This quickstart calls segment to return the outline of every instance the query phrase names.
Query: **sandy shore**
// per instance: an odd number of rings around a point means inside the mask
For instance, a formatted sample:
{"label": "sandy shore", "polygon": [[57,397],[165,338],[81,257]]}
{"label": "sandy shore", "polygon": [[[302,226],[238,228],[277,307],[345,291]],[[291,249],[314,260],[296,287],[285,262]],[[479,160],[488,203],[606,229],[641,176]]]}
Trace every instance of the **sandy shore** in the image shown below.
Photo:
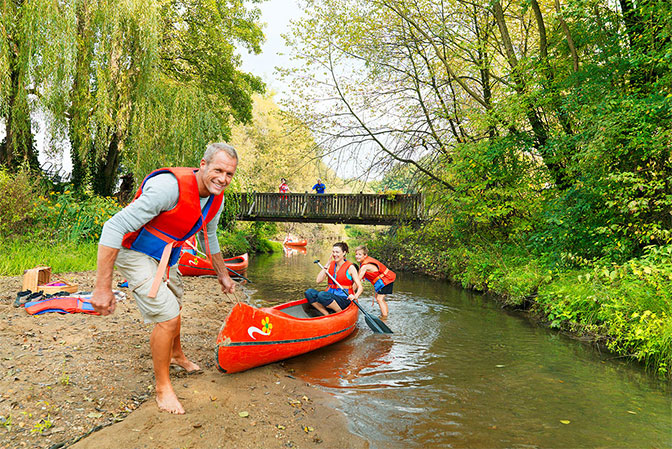
{"label": "sandy shore", "polygon": [[[154,383],[148,337],[153,326],[144,324],[131,298],[119,303],[114,316],[100,317],[83,314],[62,315],[55,313],[33,316],[13,306],[15,295],[21,288],[21,277],[0,277],[0,425],[0,448],[53,448],[70,446],[80,448],[366,448],[368,443],[348,432],[345,417],[334,409],[330,395],[290,375],[277,364],[231,375],[219,373],[214,362],[214,341],[221,325],[235,301],[235,297],[222,294],[214,278],[185,278],[182,341],[185,353],[203,368],[203,374],[186,375],[176,369],[172,373],[173,385],[188,414],[180,416],[159,412],[154,401],[153,388]],[[77,283],[83,291],[93,287],[94,272],[58,274],[54,277]]]}

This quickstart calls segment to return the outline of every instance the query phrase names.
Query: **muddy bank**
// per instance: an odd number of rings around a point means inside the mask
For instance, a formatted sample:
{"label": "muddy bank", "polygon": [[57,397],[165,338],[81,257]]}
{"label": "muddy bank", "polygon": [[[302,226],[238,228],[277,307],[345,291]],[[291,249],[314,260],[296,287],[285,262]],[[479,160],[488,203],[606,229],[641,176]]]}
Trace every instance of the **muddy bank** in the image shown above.
{"label": "muddy bank", "polygon": [[[161,448],[165,447],[278,448],[297,447],[359,448],[368,447],[367,443],[348,432],[345,418],[334,409],[329,395],[289,375],[277,364],[231,375],[219,374],[214,362],[214,341],[221,324],[236,300],[235,296],[222,294],[214,278],[186,278],[182,333],[184,352],[203,368],[203,374],[188,376],[176,369],[171,372],[174,387],[188,414],[181,416],[159,413],[154,402],[153,387],[154,383],[149,343],[152,326],[144,324],[131,298],[119,303],[115,314],[107,318],[80,314],[63,315],[54,313],[31,317],[23,309],[13,307],[14,296],[21,288],[21,277],[1,277],[0,282],[0,424],[0,448],[27,447],[48,448],[72,445],[77,448],[134,447]],[[83,291],[93,287],[94,272],[54,275],[59,278],[78,283]]]}

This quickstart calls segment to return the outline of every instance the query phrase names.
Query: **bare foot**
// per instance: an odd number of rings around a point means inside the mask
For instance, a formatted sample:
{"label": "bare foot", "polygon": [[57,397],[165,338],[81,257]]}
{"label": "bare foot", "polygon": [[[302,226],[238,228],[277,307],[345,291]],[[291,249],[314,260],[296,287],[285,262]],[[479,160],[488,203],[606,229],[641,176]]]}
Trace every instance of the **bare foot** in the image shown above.
{"label": "bare foot", "polygon": [[156,400],[158,407],[161,411],[165,411],[174,414],[185,414],[185,411],[178,399],[173,390],[171,390],[160,394],[157,390]]}
{"label": "bare foot", "polygon": [[192,362],[183,356],[184,357],[176,358],[175,357],[171,358],[171,364],[177,365],[185,369],[187,373],[201,372],[201,368],[196,363]]}

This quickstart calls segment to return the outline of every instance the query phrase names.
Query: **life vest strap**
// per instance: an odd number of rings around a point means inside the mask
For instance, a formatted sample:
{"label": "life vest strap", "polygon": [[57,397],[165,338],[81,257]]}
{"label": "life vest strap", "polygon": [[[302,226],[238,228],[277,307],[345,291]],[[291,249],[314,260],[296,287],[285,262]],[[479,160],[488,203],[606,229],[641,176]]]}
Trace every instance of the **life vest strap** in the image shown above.
{"label": "life vest strap", "polygon": [[163,277],[163,273],[167,271],[168,263],[173,246],[173,243],[171,242],[164,247],[154,280],[148,294],[148,298],[155,298],[158,292]]}
{"label": "life vest strap", "polygon": [[390,271],[389,268],[386,268],[383,272],[376,277],[373,282],[377,282],[376,281],[381,279]]}
{"label": "life vest strap", "polygon": [[[163,273],[166,273],[166,279],[168,280],[170,275],[170,271],[168,264],[172,250],[179,243],[181,247],[182,243],[169,238],[152,227],[146,226],[147,231],[167,242],[168,242],[164,248],[159,263],[156,274],[149,292],[148,295],[149,298],[155,298],[163,278]],[[212,262],[206,225],[205,221],[205,217],[202,216],[202,225],[196,232],[194,235],[205,228],[204,233],[206,254],[210,263],[214,266]],[[191,242],[186,241],[191,247]]]}

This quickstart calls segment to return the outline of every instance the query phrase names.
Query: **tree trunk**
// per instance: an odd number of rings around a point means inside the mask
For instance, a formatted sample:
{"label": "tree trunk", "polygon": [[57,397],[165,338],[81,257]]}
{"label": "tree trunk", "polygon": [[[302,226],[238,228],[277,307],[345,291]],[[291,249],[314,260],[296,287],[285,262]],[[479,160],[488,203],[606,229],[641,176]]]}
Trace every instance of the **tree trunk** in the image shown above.
{"label": "tree trunk", "polygon": [[86,162],[92,147],[89,136],[88,118],[90,111],[89,77],[91,54],[91,31],[88,18],[87,2],[83,1],[78,4],[76,11],[77,29],[75,70],[70,98],[71,103],[69,111],[69,138],[71,146],[71,159],[73,168],[72,175],[72,182],[76,189],[84,188],[88,178]]}
{"label": "tree trunk", "polygon": [[573,72],[578,72],[579,68],[579,60],[578,55],[575,44],[572,37],[570,30],[566,22],[562,16],[562,12],[561,7],[559,0],[555,0],[555,8],[558,15],[558,19],[560,23],[566,38],[569,50],[572,57],[573,67]]}
{"label": "tree trunk", "polygon": [[0,149],[0,163],[11,169],[15,169],[26,162],[32,171],[37,172],[40,168],[31,127],[30,109],[28,103],[27,93],[25,89],[25,69],[20,58],[20,49],[21,43],[16,41],[10,41],[10,49],[9,53],[10,63],[10,85],[7,112],[5,116],[6,134],[4,145]]}
{"label": "tree trunk", "polygon": [[492,2],[494,16],[499,27],[506,56],[512,71],[513,86],[521,100],[527,119],[531,126],[536,148],[544,162],[557,187],[561,188],[565,188],[567,184],[563,166],[558,159],[556,154],[546,146],[548,135],[546,127],[540,117],[535,105],[531,104],[526,98],[527,94],[527,87],[524,81],[508,30],[503,10],[500,1],[496,0]]}
{"label": "tree trunk", "polygon": [[102,196],[111,196],[114,194],[117,180],[117,172],[120,161],[120,147],[119,149],[120,139],[118,134],[115,130],[108,146],[108,150],[104,158],[99,159],[98,164],[96,164],[96,172],[93,177],[93,185],[95,193]]}

